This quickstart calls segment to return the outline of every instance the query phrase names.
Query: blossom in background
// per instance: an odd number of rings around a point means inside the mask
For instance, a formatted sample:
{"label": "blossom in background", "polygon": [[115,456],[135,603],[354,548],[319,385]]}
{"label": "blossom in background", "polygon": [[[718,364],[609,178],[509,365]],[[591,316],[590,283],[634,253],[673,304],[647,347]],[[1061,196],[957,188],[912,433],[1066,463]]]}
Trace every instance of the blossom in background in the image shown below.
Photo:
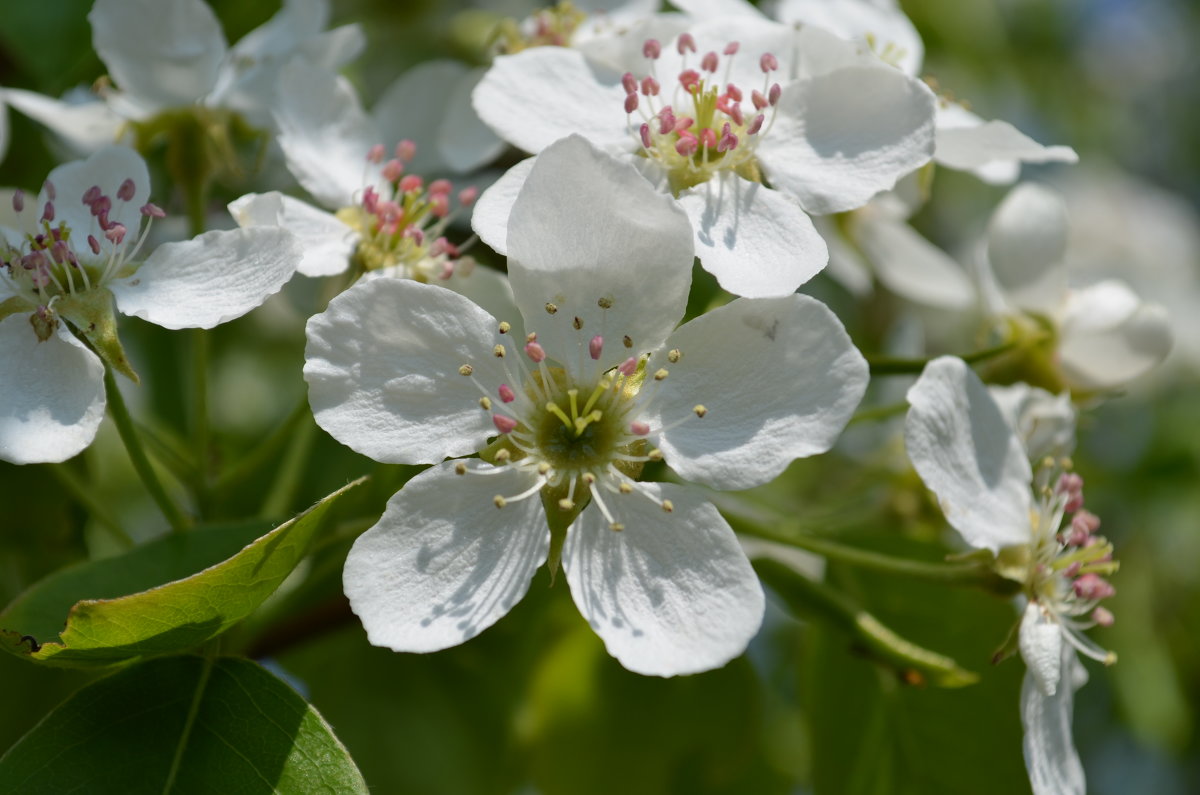
{"label": "blossom in background", "polygon": [[995,552],[997,571],[1021,583],[1026,603],[1017,634],[1019,651],[1028,668],[1021,696],[1025,756],[1035,795],[1084,794],[1084,776],[1070,733],[1073,692],[1086,681],[1086,674],[1076,658],[1076,651],[1110,665],[1116,659],[1081,633],[1092,626],[1112,624],[1113,615],[1099,604],[1115,591],[1105,578],[1116,570],[1112,545],[1096,533],[1101,521],[1083,507],[1082,478],[1069,470],[1069,461],[1050,454],[1030,465],[1030,451],[1069,449],[1072,419],[1052,396],[1041,392],[1005,395],[1005,405],[1031,438],[1023,442],[976,374],[959,358],[943,357],[931,361],[908,394],[905,442],[910,460],[927,487],[936,495],[947,520],[970,546]]}
{"label": "blossom in background", "polygon": [[[316,421],[339,441],[381,462],[436,465],[411,480],[390,501],[381,521],[357,540],[344,567],[344,588],[372,643],[401,651],[433,651],[463,642],[497,621],[522,597],[541,562],[561,563],[575,603],[613,655],[632,671],[667,676],[715,668],[742,652],[763,617],[763,591],[728,525],[697,489],[637,479],[648,463],[663,460],[680,477],[712,488],[741,489],[769,482],[793,459],[829,450],[864,393],[868,369],[837,319],[823,304],[804,296],[738,300],[678,327],[690,287],[693,239],[686,215],[629,166],[574,135],[547,148],[535,161],[512,210],[508,232],[509,274],[527,336],[451,291],[407,280],[377,279],[351,287],[309,322],[305,374]],[[443,460],[479,452],[482,459]]]}
{"label": "blossom in background", "polygon": [[270,128],[269,108],[276,96],[275,78],[280,67],[297,55],[334,70],[356,57],[366,42],[357,24],[326,30],[330,10],[327,0],[285,0],[281,11],[230,48],[211,8],[201,0],[97,0],[88,16],[93,32],[93,43],[115,87],[105,87],[98,98],[76,90],[60,101],[26,90],[10,89],[3,91],[8,104],[49,128],[77,154],[87,154],[118,140],[127,140],[127,132],[178,110],[210,115],[204,126],[211,129],[220,113],[233,113],[257,129]]}
{"label": "blossom in background", "polygon": [[290,234],[281,229],[213,231],[184,242],[163,244],[144,258],[140,250],[151,221],[163,212],[148,202],[151,187],[145,163],[131,148],[109,145],[86,159],[54,168],[36,199],[14,191],[0,221],[0,383],[5,397],[0,408],[0,459],[16,463],[55,462],[72,457],[91,443],[103,416],[105,404],[103,377],[105,364],[136,379],[117,337],[113,308],[170,329],[214,326],[245,314],[278,290],[293,274],[301,252]]}
{"label": "blossom in background", "polygon": [[[749,298],[789,294],[826,266],[827,248],[807,215],[846,211],[861,205],[928,161],[933,145],[934,97],[925,85],[870,57],[860,57],[849,44],[815,28],[796,29],[761,19],[744,18],[703,23],[669,41],[647,39],[626,54],[624,75],[576,50],[544,47],[497,58],[472,95],[476,111],[499,135],[524,151],[537,152],[564,135],[577,133],[637,164],[649,181],[676,198],[693,223],[696,255],[726,290]],[[531,164],[526,160],[513,168],[482,196],[472,222],[481,239],[503,254],[509,209]]]}
{"label": "blossom in background", "polygon": [[1089,392],[1109,390],[1141,377],[1164,359],[1172,345],[1170,322],[1164,307],[1142,301],[1124,282],[1109,279],[1069,289],[1065,261],[1068,231],[1067,209],[1061,198],[1049,189],[1034,183],[1022,183],[1012,190],[993,214],[987,231],[986,248],[978,258],[978,276],[985,309],[999,327],[1001,339],[1036,340],[1044,337],[1051,352],[1047,382],[1062,381],[1074,391]]}

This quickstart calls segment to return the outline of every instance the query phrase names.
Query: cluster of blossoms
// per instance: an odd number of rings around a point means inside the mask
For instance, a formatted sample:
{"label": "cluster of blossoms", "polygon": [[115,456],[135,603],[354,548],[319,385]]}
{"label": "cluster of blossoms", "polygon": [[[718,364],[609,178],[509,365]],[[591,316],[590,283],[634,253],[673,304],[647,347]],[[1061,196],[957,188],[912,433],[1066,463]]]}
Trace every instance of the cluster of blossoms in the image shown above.
{"label": "cluster of blossoms", "polygon": [[[629,2],[599,18],[568,2],[496,30],[485,72],[447,66],[438,90],[401,80],[368,113],[338,68],[362,46],[357,27],[328,31],[325,3],[298,0],[231,49],[201,0],[98,0],[91,16],[96,43],[117,85],[78,109],[28,92],[6,91],[7,101],[94,154],[54,169],[35,200],[18,191],[0,212],[0,458],[17,463],[63,461],[89,445],[104,414],[106,368],[137,378],[117,336],[114,309],[168,328],[212,327],[256,308],[293,276],[349,276],[350,285],[307,321],[304,373],[315,422],[341,443],[379,462],[429,466],[392,496],[379,521],[356,540],[344,566],[344,590],[374,645],[422,653],[460,644],[498,621],[523,597],[541,564],[563,571],[576,606],[616,659],[635,672],[669,677],[717,668],[743,652],[763,622],[765,594],[734,532],[703,490],[742,490],[770,483],[795,460],[830,451],[865,395],[869,367],[835,313],[796,290],[824,270],[858,294],[878,283],[906,299],[963,315],[999,353],[980,367],[992,391],[961,358],[933,358],[907,394],[906,445],[909,460],[967,546],[989,552],[996,572],[1018,584],[1023,606],[1013,645],[1028,666],[1021,698],[1026,758],[1036,794],[1084,792],[1083,771],[1069,734],[1073,694],[1086,677],[1075,653],[1109,664],[1116,659],[1082,633],[1115,620],[1105,605],[1117,565],[1071,465],[1075,404],[1134,380],[1161,362],[1172,344],[1165,312],[1117,281],[1067,287],[1065,205],[1047,188],[1022,183],[1001,203],[965,268],[906,224],[927,195],[934,164],[1013,183],[1022,163],[1074,162],[1073,149],[1040,145],[1003,121],[984,121],[920,81],[922,42],[898,8],[856,0],[778,2],[773,20],[739,0],[675,0],[683,15],[654,15],[659,3]],[[274,134],[275,155],[313,202],[265,186],[228,204],[238,228],[160,245],[143,259],[151,219],[161,218],[141,155],[111,140],[176,124],[178,108],[229,136],[237,119]],[[481,192],[445,178],[491,163],[508,144],[529,154]],[[728,294],[685,321],[695,259]],[[507,273],[476,264],[453,225],[467,217],[479,241],[507,258]],[[161,25],[169,33],[148,66],[130,55]],[[403,125],[424,125],[418,144]]]}

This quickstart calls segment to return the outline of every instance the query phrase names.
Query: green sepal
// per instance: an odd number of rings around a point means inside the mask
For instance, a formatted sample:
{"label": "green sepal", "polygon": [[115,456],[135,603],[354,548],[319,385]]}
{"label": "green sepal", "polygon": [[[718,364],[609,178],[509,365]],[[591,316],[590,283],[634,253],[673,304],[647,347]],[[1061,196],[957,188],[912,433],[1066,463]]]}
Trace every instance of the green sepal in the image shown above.
{"label": "green sepal", "polygon": [[574,502],[571,508],[564,510],[560,504],[567,494],[567,484],[561,484],[557,487],[544,487],[540,493],[551,536],[551,541],[547,561],[552,585],[555,580],[561,561],[561,555],[567,532],[570,526],[590,501],[590,490],[585,492],[582,498]]}
{"label": "green sepal", "polygon": [[99,287],[90,290],[62,297],[55,304],[55,310],[75,327],[79,335],[85,339],[106,364],[135,383],[139,383],[140,379],[129,363],[118,336],[113,296],[107,288]]}
{"label": "green sepal", "polygon": [[32,311],[34,308],[28,301],[18,296],[12,296],[0,302],[0,320],[2,320],[10,315],[20,313]]}
{"label": "green sepal", "polygon": [[1057,336],[1054,324],[1048,318],[1032,315],[1026,315],[1021,318],[1010,319],[1006,342],[1014,345],[1012,349],[997,356],[981,366],[978,372],[984,383],[1006,385],[1021,382],[1044,389],[1054,394],[1059,394],[1067,387],[1057,361]]}
{"label": "green sepal", "polygon": [[1003,643],[993,654],[991,660],[992,664],[997,664],[1017,654],[1019,650],[1019,628],[1022,619],[1019,617],[1012,625]]}

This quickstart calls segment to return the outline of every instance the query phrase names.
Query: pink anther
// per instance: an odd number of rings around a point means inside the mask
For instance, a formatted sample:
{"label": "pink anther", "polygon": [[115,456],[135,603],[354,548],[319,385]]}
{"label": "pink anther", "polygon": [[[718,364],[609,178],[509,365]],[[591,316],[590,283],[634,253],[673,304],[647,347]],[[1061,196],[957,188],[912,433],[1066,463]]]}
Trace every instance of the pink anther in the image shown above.
{"label": "pink anther", "polygon": [[136,188],[134,181],[130,178],[126,178],[118,188],[117,195],[120,200],[128,202],[134,198]]}
{"label": "pink anther", "polygon": [[545,351],[540,344],[535,341],[531,341],[526,344],[524,348],[526,354],[534,363],[541,363],[546,357]]}
{"label": "pink anther", "polygon": [[635,435],[640,436],[647,436],[650,431],[650,426],[646,423],[642,421],[636,421],[630,424],[630,432]]}
{"label": "pink anther", "polygon": [[386,147],[381,143],[377,143],[369,149],[367,156],[368,163],[369,162],[377,164],[382,162],[386,153]]}
{"label": "pink anther", "polygon": [[717,71],[719,63],[716,52],[710,51],[705,54],[701,60],[701,69],[710,73],[714,73]]}
{"label": "pink anther", "polygon": [[779,66],[777,58],[772,53],[764,53],[760,59],[760,67],[763,72],[766,73],[777,70]]}
{"label": "pink anther", "polygon": [[518,424],[516,420],[499,414],[493,414],[493,422],[496,428],[503,434],[507,434],[514,430]]}
{"label": "pink anther", "polygon": [[636,92],[638,84],[636,78],[629,72],[627,72],[622,75],[621,82],[622,86],[627,94]]}
{"label": "pink anther", "polygon": [[145,217],[160,218],[165,217],[165,213],[161,208],[154,204],[148,202],[140,208],[139,212]]}
{"label": "pink anther", "polygon": [[402,177],[404,169],[403,163],[398,158],[394,158],[387,161],[382,168],[382,177],[389,182],[396,182]]}
{"label": "pink anther", "polygon": [[684,55],[688,51],[695,53],[697,49],[694,37],[689,33],[685,32],[679,36],[677,43],[677,50],[680,55]]}
{"label": "pink anther", "polygon": [[631,376],[637,371],[638,362],[635,357],[629,357],[618,366],[618,371],[625,376]]}
{"label": "pink anther", "polygon": [[424,183],[422,178],[419,175],[409,174],[403,177],[399,183],[399,188],[401,192],[406,193],[417,191],[421,189]]}
{"label": "pink anther", "polygon": [[1096,600],[1110,597],[1115,594],[1115,588],[1109,583],[1095,573],[1087,573],[1079,577],[1073,584],[1073,589],[1076,596],[1089,600]]}
{"label": "pink anther", "polygon": [[732,41],[726,45],[723,51],[723,55],[730,56],[735,55],[738,51],[740,46],[738,41]]}
{"label": "pink anther", "polygon": [[515,399],[515,392],[506,384],[501,384],[498,388],[498,393],[502,402],[507,403],[512,403]]}
{"label": "pink anther", "polygon": [[415,155],[416,149],[416,144],[409,139],[405,139],[396,144],[395,151],[395,156],[404,162],[410,162]]}
{"label": "pink anther", "polygon": [[625,96],[624,107],[626,113],[632,113],[638,108],[639,102],[639,97],[637,93],[630,93]]}
{"label": "pink anther", "polygon": [[657,96],[660,92],[660,85],[656,79],[651,76],[646,76],[641,82],[640,86],[642,94],[646,96]]}
{"label": "pink anther", "polygon": [[661,44],[658,40],[650,38],[646,40],[643,45],[643,54],[645,58],[656,60],[661,56]]}
{"label": "pink anther", "polygon": [[590,357],[594,360],[599,360],[603,347],[603,340],[602,336],[596,334],[589,342],[588,348]]}

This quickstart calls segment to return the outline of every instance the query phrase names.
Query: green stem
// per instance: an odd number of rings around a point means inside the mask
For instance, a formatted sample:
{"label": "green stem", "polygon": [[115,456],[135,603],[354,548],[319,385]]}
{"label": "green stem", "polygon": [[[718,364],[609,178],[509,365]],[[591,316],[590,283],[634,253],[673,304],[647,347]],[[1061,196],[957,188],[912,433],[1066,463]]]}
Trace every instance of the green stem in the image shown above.
{"label": "green stem", "polygon": [[908,408],[908,403],[899,403],[890,405],[874,407],[856,412],[851,418],[848,424],[855,424],[861,422],[869,422],[886,420],[898,415],[906,412]]}
{"label": "green stem", "polygon": [[53,464],[49,467],[60,483],[70,491],[75,500],[85,507],[89,514],[93,518],[122,546],[126,548],[133,548],[136,543],[80,480],[67,464]]}
{"label": "green stem", "polygon": [[195,476],[195,465],[187,459],[179,440],[173,438],[169,439],[160,432],[143,423],[136,423],[135,427],[139,435],[145,442],[149,452],[158,462],[166,467],[180,482],[190,482]]}
{"label": "green stem", "polygon": [[105,383],[108,408],[136,472],[175,532],[185,531],[189,526],[189,522],[181,511],[164,489],[149,460],[138,436],[127,407],[117,385],[111,367],[105,367]]}
{"label": "green stem", "polygon": [[[902,358],[883,356],[873,356],[866,356],[872,376],[887,375],[920,374],[932,358]],[[969,364],[974,364],[994,358],[1015,349],[1021,343],[1018,339],[1000,345],[967,354],[959,357]]]}
{"label": "green stem", "polygon": [[792,530],[768,530],[755,523],[733,516],[725,515],[732,528],[740,533],[789,546],[800,548],[839,562],[858,567],[953,585],[978,586],[990,591],[1009,592],[1015,584],[997,574],[988,566],[976,563],[935,563],[898,558],[809,536]]}
{"label": "green stem", "polygon": [[313,422],[302,422],[295,430],[286,454],[276,472],[276,476],[259,513],[259,518],[271,518],[285,515],[294,499],[306,467],[315,437],[316,427]]}
{"label": "green stem", "polygon": [[310,414],[306,395],[302,396],[293,410],[268,437],[242,456],[236,465],[224,471],[217,480],[213,490],[220,493],[243,483],[250,478],[262,467],[277,460],[285,446],[293,437],[299,425]]}

